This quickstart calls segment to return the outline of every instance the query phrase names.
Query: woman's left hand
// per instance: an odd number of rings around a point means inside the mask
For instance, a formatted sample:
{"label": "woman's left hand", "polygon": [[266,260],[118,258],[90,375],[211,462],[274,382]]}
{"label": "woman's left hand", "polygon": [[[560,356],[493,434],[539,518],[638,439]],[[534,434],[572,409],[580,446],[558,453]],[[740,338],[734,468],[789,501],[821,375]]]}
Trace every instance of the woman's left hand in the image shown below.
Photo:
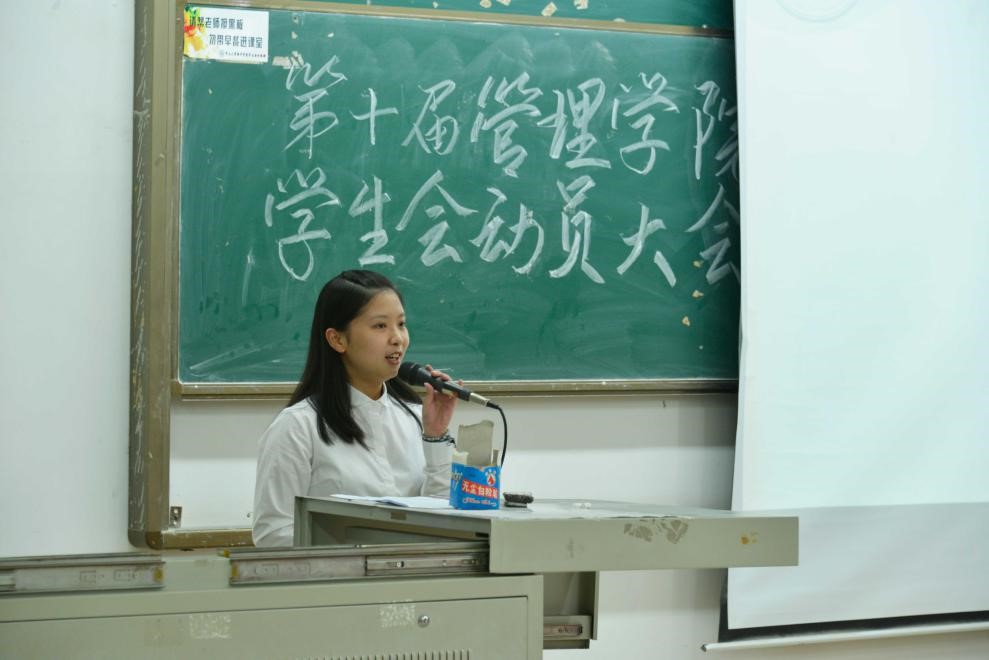
{"label": "woman's left hand", "polygon": [[[424,435],[435,437],[442,436],[448,429],[458,399],[451,394],[435,390],[429,383],[425,383],[426,394],[423,398],[423,431]],[[447,374],[433,369],[430,365],[425,365],[426,370],[435,378],[445,381],[452,380]],[[458,381],[461,385],[463,381]]]}

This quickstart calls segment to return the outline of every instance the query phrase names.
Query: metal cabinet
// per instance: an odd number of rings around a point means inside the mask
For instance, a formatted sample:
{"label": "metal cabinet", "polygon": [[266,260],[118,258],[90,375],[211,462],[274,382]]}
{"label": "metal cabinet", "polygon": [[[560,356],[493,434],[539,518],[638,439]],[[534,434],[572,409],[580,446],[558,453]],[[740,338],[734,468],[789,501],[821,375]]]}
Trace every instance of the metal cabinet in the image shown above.
{"label": "metal cabinet", "polygon": [[[364,658],[435,658],[466,659],[539,658],[542,654],[541,583],[540,576],[511,576],[436,574],[425,577],[428,570],[418,566],[419,577],[387,577],[387,566],[375,575],[307,576],[304,566],[357,564],[368,559],[385,565],[399,555],[351,548],[325,555],[317,552],[251,553],[187,553],[177,556],[146,557],[146,561],[159,563],[149,583],[113,586],[113,576],[129,570],[134,558],[107,556],[82,562],[79,558],[0,561],[0,583],[7,591],[0,598],[0,658],[233,658],[315,657],[338,660]],[[107,574],[110,582],[92,583],[94,572]]]}

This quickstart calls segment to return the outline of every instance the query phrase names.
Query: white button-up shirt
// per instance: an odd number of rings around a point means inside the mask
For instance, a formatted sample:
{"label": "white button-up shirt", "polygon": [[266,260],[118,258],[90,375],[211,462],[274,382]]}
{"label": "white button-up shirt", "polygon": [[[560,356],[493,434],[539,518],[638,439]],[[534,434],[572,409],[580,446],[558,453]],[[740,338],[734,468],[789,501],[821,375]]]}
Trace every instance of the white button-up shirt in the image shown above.
{"label": "white button-up shirt", "polygon": [[[323,496],[342,494],[384,497],[422,495],[448,496],[452,445],[445,443],[427,443],[422,441],[420,427],[404,407],[387,394],[374,401],[352,387],[350,393],[354,418],[364,431],[367,449],[356,443],[345,443],[327,429],[333,444],[328,445],[319,437],[317,413],[307,399],[281,411],[261,438],[254,499],[253,539],[256,546],[292,546],[294,530],[294,499],[296,495]],[[421,406],[410,404],[410,408],[421,418]]]}

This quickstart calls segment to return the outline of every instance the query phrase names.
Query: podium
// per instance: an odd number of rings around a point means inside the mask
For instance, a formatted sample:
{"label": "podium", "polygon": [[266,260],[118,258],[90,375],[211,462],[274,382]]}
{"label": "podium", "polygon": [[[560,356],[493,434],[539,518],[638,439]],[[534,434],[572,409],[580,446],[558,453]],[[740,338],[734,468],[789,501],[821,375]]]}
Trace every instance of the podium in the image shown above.
{"label": "podium", "polygon": [[798,522],[797,517],[753,514],[708,509],[647,505],[602,501],[548,500],[534,502],[527,507],[477,511],[445,509],[417,509],[382,503],[331,498],[296,498],[295,545],[300,547],[393,544],[409,548],[405,566],[430,563],[429,550],[417,550],[420,546],[441,547],[443,543],[474,542],[485,550],[477,557],[487,575],[533,574],[542,576],[543,626],[543,648],[587,648],[596,635],[598,615],[598,583],[600,571],[693,568],[714,568],[797,565],[798,555]]}

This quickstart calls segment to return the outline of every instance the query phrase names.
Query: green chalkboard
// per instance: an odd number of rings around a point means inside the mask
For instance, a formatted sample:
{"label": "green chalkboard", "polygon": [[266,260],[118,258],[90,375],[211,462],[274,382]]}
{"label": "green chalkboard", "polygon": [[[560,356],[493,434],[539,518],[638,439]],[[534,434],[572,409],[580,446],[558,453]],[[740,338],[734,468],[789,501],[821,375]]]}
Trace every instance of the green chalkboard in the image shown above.
{"label": "green chalkboard", "polygon": [[[405,295],[412,339],[410,359],[430,362],[466,380],[736,379],[739,293],[737,145],[733,42],[719,38],[437,19],[269,10],[258,64],[183,57],[180,182],[179,379],[187,384],[297,381],[304,358],[313,303],[324,281],[344,269],[368,266],[393,278]],[[210,7],[187,8],[202,19]]]}

